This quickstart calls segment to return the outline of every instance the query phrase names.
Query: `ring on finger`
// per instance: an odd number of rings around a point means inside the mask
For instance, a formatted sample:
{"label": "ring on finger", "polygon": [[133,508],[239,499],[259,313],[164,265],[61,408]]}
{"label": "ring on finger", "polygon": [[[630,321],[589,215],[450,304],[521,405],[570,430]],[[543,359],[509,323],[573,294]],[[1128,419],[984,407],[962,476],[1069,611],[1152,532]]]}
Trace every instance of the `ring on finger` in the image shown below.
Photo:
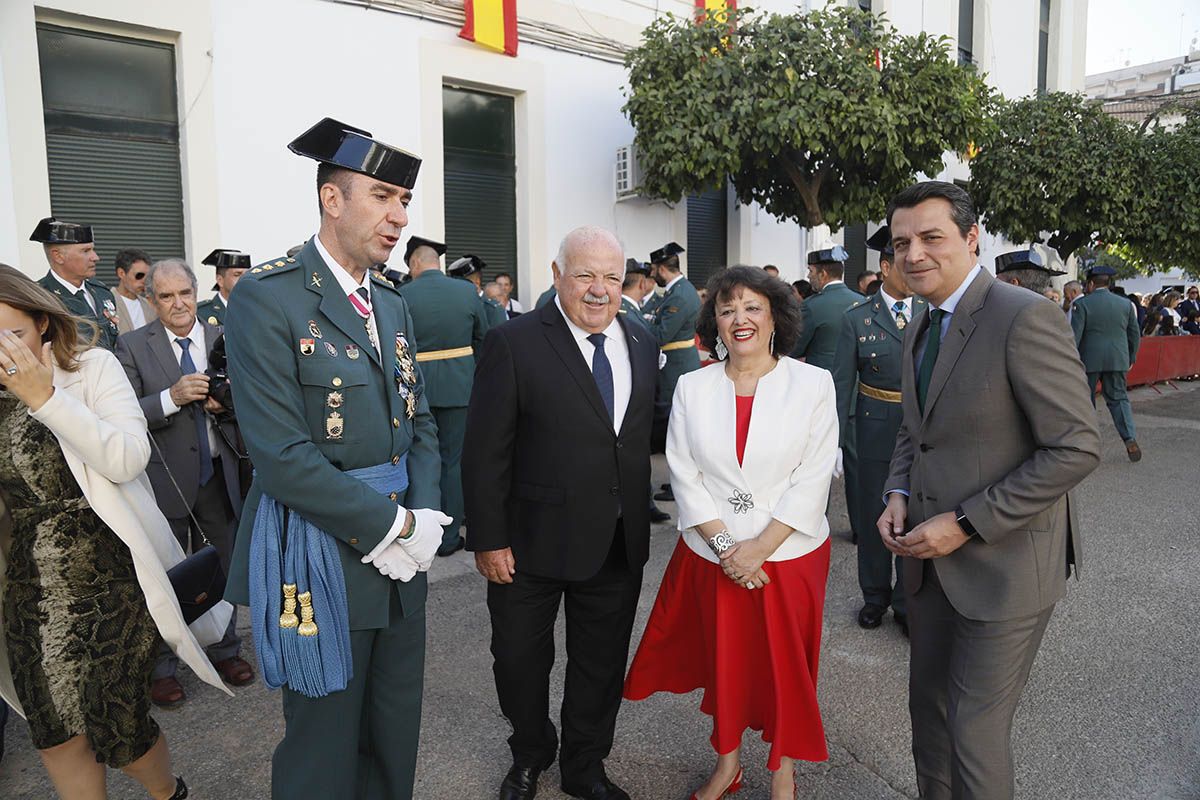
{"label": "ring on finger", "polygon": [[6,374],[9,376],[13,376],[17,374],[19,370],[16,366],[11,366],[6,369]]}
{"label": "ring on finger", "polygon": [[753,580],[746,582],[746,588],[748,589],[752,589],[756,588],[755,583]]}

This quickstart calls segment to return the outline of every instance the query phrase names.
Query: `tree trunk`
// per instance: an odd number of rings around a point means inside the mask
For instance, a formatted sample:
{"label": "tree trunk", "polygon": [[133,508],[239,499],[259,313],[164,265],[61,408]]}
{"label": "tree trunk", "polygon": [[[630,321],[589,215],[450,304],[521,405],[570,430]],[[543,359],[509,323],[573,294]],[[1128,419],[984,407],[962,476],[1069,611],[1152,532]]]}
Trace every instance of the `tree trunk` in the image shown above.
{"label": "tree trunk", "polygon": [[781,161],[788,175],[804,203],[807,214],[805,218],[799,221],[802,227],[815,227],[824,224],[824,217],[818,201],[820,189],[827,172],[823,169],[819,170],[811,179],[807,179],[796,163],[784,156]]}

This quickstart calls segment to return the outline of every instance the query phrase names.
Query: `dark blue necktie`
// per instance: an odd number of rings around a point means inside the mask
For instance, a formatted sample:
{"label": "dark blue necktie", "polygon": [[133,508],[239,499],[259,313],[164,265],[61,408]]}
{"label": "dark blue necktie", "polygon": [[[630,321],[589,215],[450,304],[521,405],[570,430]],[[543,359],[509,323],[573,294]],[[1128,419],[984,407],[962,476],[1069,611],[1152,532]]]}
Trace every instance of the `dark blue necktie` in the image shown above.
{"label": "dark blue necktie", "polygon": [[[200,486],[206,485],[213,475],[213,459],[209,443],[206,420],[203,409],[198,403],[191,406],[197,432],[200,463]],[[180,363],[181,370],[184,375],[192,374],[198,371],[190,353],[191,338],[179,338],[177,340],[182,352]]]}
{"label": "dark blue necktie", "polygon": [[594,379],[609,414],[610,420],[615,421],[615,407],[613,374],[611,364],[604,351],[605,333],[596,333],[588,336],[588,341],[592,343],[595,348],[591,366]]}

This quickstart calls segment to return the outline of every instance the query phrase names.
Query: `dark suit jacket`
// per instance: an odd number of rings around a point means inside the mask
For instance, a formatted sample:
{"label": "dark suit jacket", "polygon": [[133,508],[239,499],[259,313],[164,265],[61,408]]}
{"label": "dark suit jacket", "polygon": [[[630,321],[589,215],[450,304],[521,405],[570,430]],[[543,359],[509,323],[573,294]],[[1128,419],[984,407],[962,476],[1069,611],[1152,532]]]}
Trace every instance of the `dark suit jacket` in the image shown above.
{"label": "dark suit jacket", "polygon": [[[175,519],[187,517],[197,498],[200,486],[197,431],[191,407],[185,407],[169,417],[164,414],[160,398],[161,392],[175,384],[182,376],[170,335],[160,320],[156,319],[139,329],[123,334],[118,338],[115,351],[137,395],[155,444],[146,470],[158,504],[164,516]],[[212,455],[220,458],[227,492],[236,517],[240,517],[242,502],[238,472],[238,457],[217,430],[217,449]],[[202,321],[205,337],[205,347],[209,349],[223,330]],[[171,475],[179,487],[178,491],[172,483]]]}
{"label": "dark suit jacket", "polygon": [[468,525],[467,550],[488,551],[512,547],[517,570],[552,579],[576,581],[590,579],[601,568],[610,549],[618,515],[622,513],[627,557],[632,567],[640,567],[648,558],[649,441],[657,370],[657,345],[650,335],[618,315],[629,349],[632,377],[631,398],[619,433],[615,433],[591,372],[556,304],[551,303],[488,332],[479,356],[467,419],[462,468]]}
{"label": "dark suit jacket", "polygon": [[[979,533],[956,551],[932,562],[948,599],[959,613],[973,620],[1000,621],[1036,614],[1055,603],[1064,593],[1069,560],[1078,564],[1080,531],[1067,494],[1099,464],[1100,443],[1091,396],[1070,329],[1059,307],[1037,294],[1001,282],[981,270],[958,303],[942,341],[922,414],[916,399],[914,347],[930,321],[928,306],[907,326],[901,365],[903,418],[884,491],[908,491],[908,528],[959,506]],[[903,563],[905,592],[915,593],[922,585],[922,561],[906,558]]]}

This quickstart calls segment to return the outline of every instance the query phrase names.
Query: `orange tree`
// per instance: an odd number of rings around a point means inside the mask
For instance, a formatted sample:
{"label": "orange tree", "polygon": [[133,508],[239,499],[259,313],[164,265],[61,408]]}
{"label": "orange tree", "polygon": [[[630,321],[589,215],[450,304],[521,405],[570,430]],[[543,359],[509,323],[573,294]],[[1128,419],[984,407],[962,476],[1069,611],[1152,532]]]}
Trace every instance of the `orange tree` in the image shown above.
{"label": "orange tree", "polygon": [[987,133],[992,92],[975,70],[954,63],[947,37],[901,35],[883,19],[855,9],[835,8],[787,15],[731,11],[727,17],[680,18],[665,14],[644,31],[642,43],[626,56],[629,79],[624,110],[633,125],[646,195],[672,200],[732,181],[740,202],[757,202],[773,215],[809,227],[825,224],[832,228],[883,217],[888,199],[922,174],[940,173],[945,152],[964,152]]}

